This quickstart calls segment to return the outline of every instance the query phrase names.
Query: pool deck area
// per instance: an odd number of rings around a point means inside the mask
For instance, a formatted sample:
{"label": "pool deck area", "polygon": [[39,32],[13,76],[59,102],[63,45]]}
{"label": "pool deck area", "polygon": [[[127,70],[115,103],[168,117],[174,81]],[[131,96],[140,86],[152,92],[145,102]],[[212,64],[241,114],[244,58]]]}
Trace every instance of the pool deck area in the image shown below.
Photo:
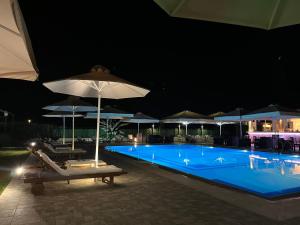
{"label": "pool deck area", "polygon": [[112,187],[100,182],[95,183],[92,179],[73,181],[69,185],[65,182],[55,182],[45,183],[46,190],[44,195],[36,196],[31,194],[29,185],[16,178],[12,180],[0,197],[0,225],[11,225],[24,224],[28,225],[39,224],[59,225],[70,224],[101,224],[106,225],[113,224],[166,225],[170,224],[187,225],[199,224],[226,225],[254,225],[272,224],[279,225],[298,225],[299,221],[300,199],[296,198],[286,200],[270,201],[247,194],[212,185],[163,169],[151,164],[112,153],[106,153],[102,155],[104,160],[126,170],[129,174],[115,178],[116,185]]}

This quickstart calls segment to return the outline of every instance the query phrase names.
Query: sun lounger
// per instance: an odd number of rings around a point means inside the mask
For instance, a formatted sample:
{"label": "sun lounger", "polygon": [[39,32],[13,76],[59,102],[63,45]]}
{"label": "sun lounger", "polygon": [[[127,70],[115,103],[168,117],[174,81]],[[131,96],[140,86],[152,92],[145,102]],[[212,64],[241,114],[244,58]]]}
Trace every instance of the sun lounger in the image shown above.
{"label": "sun lounger", "polygon": [[[54,162],[64,168],[89,167],[95,167],[95,160],[93,159],[78,159],[80,160],[76,160],[58,161]],[[35,163],[27,163],[26,167],[31,168],[38,167],[42,168],[45,167],[45,164],[43,160],[40,156],[40,155],[36,150],[32,150],[31,153],[32,153],[28,159],[30,159],[30,161],[33,161],[33,159]],[[101,166],[105,166],[108,164],[100,159],[98,162],[98,167]]]}
{"label": "sun lounger", "polygon": [[32,194],[41,194],[44,189],[43,182],[60,181],[68,181],[76,179],[97,178],[102,178],[102,182],[112,185],[114,182],[114,177],[119,176],[126,173],[122,169],[117,167],[113,165],[109,165],[103,166],[97,168],[93,167],[89,168],[79,168],[81,169],[73,168],[63,169],[60,167],[46,155],[46,154],[39,150],[36,153],[44,163],[52,172],[47,171],[39,169],[33,170],[31,172],[25,173],[23,178],[25,183],[31,183],[32,188],[31,189]]}
{"label": "sun lounger", "polygon": [[70,148],[72,146],[71,143],[61,144],[63,143],[55,142],[50,142],[49,145],[50,143],[53,147],[58,148]]}
{"label": "sun lounger", "polygon": [[47,143],[43,143],[43,146],[53,154],[60,155],[76,155],[85,154],[86,152],[85,150],[81,149],[75,149],[73,150],[69,147],[56,147],[56,148],[51,145],[52,144]]}

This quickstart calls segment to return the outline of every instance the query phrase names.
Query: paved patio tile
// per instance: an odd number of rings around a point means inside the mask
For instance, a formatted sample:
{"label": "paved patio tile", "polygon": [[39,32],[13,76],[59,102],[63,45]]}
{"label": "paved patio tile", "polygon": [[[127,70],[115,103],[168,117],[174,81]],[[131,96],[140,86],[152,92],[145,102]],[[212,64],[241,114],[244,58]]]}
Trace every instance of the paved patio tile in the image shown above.
{"label": "paved patio tile", "polygon": [[13,217],[0,217],[0,225],[10,225],[11,222]]}
{"label": "paved patio tile", "polygon": [[[14,178],[0,197],[0,225],[33,225],[37,224],[58,225],[80,224],[115,225],[194,225],[264,225],[299,225],[299,218],[297,218],[279,223],[240,208],[236,207],[179,183],[173,181],[134,166],[134,163],[128,164],[124,161],[111,161],[129,172],[127,175],[116,178],[116,185],[111,187],[100,182],[95,183],[92,179],[73,181],[69,185],[65,182],[59,182],[45,183],[46,191],[44,195],[40,196],[35,196],[30,193],[30,185],[25,184],[20,180]],[[107,158],[108,161],[113,159]]]}
{"label": "paved patio tile", "polygon": [[0,218],[3,218],[10,217],[14,216],[15,212],[15,209],[11,209],[5,210],[6,209],[0,211]]}

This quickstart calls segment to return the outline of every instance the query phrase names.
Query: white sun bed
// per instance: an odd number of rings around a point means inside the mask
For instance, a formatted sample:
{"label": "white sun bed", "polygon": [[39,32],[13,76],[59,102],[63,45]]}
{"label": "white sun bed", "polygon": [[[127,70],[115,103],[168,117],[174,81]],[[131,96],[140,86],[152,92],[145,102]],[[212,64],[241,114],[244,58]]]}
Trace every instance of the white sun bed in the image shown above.
{"label": "white sun bed", "polygon": [[65,180],[69,182],[71,180],[77,179],[96,178],[102,178],[102,182],[109,184],[114,184],[114,176],[119,176],[126,173],[122,169],[117,167],[113,165],[104,165],[99,167],[81,168],[71,168],[63,169],[60,167],[53,161],[44,153],[40,150],[35,153],[53,172],[51,173],[41,170],[35,173],[30,173],[24,174],[24,183],[31,183],[32,187],[31,189],[32,193],[37,194],[41,194],[44,189],[43,182],[57,181],[61,181]]}

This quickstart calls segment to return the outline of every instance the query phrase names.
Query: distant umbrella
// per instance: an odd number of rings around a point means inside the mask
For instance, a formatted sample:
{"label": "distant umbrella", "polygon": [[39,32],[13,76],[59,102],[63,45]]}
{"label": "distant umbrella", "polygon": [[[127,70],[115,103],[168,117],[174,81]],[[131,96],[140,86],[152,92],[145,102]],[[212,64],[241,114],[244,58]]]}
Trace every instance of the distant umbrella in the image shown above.
{"label": "distant umbrella", "polygon": [[83,101],[78,97],[71,96],[66,99],[62,101],[49,105],[43,108],[44,109],[48,110],[57,111],[72,112],[72,122],[72,150],[74,150],[75,132],[75,122],[74,120],[75,116],[75,112],[83,112],[96,111],[97,109],[96,107],[84,101]]}
{"label": "distant umbrella", "polygon": [[54,118],[62,118],[63,120],[63,138],[62,143],[65,144],[65,118],[82,117],[84,116],[81,114],[74,114],[73,116],[73,113],[67,112],[53,111],[53,112],[43,115],[43,117]]}
{"label": "distant umbrella", "polygon": [[95,66],[91,71],[91,72],[75,76],[70,77],[66,79],[49,82],[44,83],[45,86],[54,92],[59,93],[85,97],[98,98],[97,118],[96,147],[95,154],[96,166],[98,161],[99,139],[100,110],[101,102],[101,98],[119,99],[128,98],[143,97],[150,92],[149,90],[139,87],[133,84],[110,73],[108,69],[102,66]]}
{"label": "distant umbrella", "polygon": [[225,122],[235,122],[235,121],[239,122],[239,126],[240,136],[241,137],[243,136],[242,129],[242,116],[246,113],[245,109],[241,108],[237,108],[234,110],[229,112],[222,115],[216,116],[214,119],[218,121]]}
{"label": "distant umbrella", "polygon": [[221,116],[225,114],[224,112],[218,111],[220,112],[213,113],[208,115],[208,117],[214,119],[214,117]]}
{"label": "distant umbrella", "polygon": [[[227,122],[223,121],[219,121],[217,119],[215,124],[219,126],[219,135],[222,136],[222,125],[235,123],[236,122],[225,121]],[[209,115],[209,117],[214,119],[215,117],[219,117],[224,115],[226,113],[222,112],[215,112],[217,113],[213,113]]]}
{"label": "distant umbrella", "polygon": [[[101,119],[122,119],[132,117],[134,116],[134,114],[123,111],[110,106],[105,106],[100,112]],[[90,119],[96,119],[97,117],[97,112],[88,112],[85,118]]]}
{"label": "distant umbrella", "polygon": [[159,123],[159,120],[144,114],[140,112],[137,113],[133,116],[135,117],[124,119],[123,122],[130,123],[136,123],[137,125],[137,136],[139,136],[140,129],[139,125],[142,124],[149,123],[153,124],[155,123]]}
{"label": "distant umbrella", "polygon": [[214,123],[214,121],[207,116],[197,113],[186,110],[181,112],[180,112],[164,118],[161,121],[161,122],[166,123],[181,123],[185,125],[186,127],[186,135],[188,134],[187,132],[187,128],[188,124],[197,124],[210,123]]}

